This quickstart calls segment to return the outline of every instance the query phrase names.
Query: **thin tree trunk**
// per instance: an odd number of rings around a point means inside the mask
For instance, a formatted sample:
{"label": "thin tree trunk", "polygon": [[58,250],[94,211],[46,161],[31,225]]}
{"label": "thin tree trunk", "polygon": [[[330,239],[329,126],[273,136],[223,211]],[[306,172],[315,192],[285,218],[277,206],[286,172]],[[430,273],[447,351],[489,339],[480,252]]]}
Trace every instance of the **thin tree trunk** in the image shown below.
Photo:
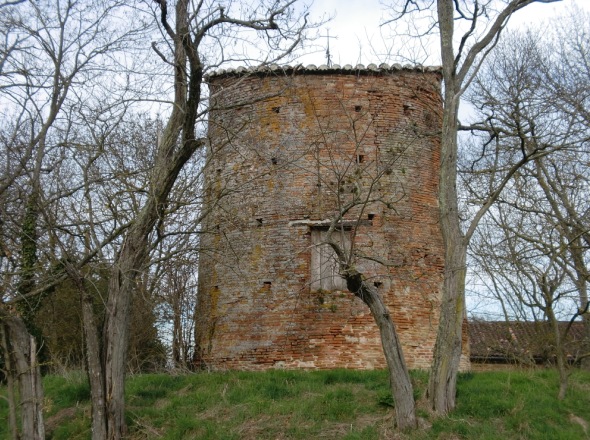
{"label": "thin tree trunk", "polygon": [[456,385],[462,349],[462,327],[465,313],[464,292],[464,287],[466,271],[465,264],[465,250],[455,248],[460,246],[447,247],[445,266],[445,276],[443,286],[443,296],[440,309],[440,319],[434,351],[432,368],[429,380],[428,392],[431,408],[439,414],[446,414],[454,409],[456,402]]}
{"label": "thin tree trunk", "polygon": [[176,288],[176,280],[173,285],[174,290],[171,298],[173,313],[173,329],[172,352],[172,357],[174,364],[174,368],[186,368],[185,358],[183,357],[184,349],[183,351],[182,331],[181,314],[180,297],[179,299],[180,291],[180,287]]}
{"label": "thin tree trunk", "polygon": [[105,389],[107,428],[107,439],[113,440],[122,438],[127,433],[124,410],[124,386],[129,338],[131,296],[136,288],[136,279],[146,265],[149,255],[149,235],[155,227],[157,221],[163,217],[169,195],[181,169],[200,145],[199,141],[192,139],[182,141],[182,145],[175,151],[178,137],[183,121],[181,113],[176,110],[172,115],[164,132],[152,173],[149,198],[129,230],[113,268],[110,279],[103,337],[104,341]]}
{"label": "thin tree trunk", "polygon": [[[590,314],[588,311],[582,316],[583,328],[582,353],[583,357],[581,361],[581,368],[587,371],[590,371]],[[586,302],[585,307],[588,308],[588,304]]]}
{"label": "thin tree trunk", "polygon": [[[465,285],[467,247],[460,226],[456,185],[457,175],[457,135],[459,98],[455,92],[454,72],[452,70],[453,63],[447,60],[443,73],[445,83],[443,121],[443,129],[441,137],[441,162],[439,192],[440,226],[445,250],[445,263],[443,289],[440,313],[440,319],[434,351],[433,361],[428,390],[431,408],[439,414],[446,414],[455,408],[457,374],[459,367],[462,345],[462,327],[465,311],[464,291]],[[443,53],[452,58],[452,40],[447,41],[452,35],[452,28],[441,34]],[[452,5],[447,5],[449,10],[445,12],[452,15]]]}
{"label": "thin tree trunk", "polygon": [[92,401],[92,414],[91,431],[93,440],[105,440],[107,437],[107,429],[105,406],[105,384],[103,366],[101,360],[101,354],[97,324],[93,308],[93,299],[83,286],[81,286],[81,302],[84,334],[85,338],[87,367]]}
{"label": "thin tree trunk", "polygon": [[42,411],[43,407],[43,394],[40,370],[37,360],[36,345],[35,339],[28,332],[25,325],[20,318],[12,316],[3,317],[4,330],[7,336],[8,346],[8,353],[12,354],[14,371],[18,379],[20,396],[22,439],[45,440],[45,431]]}
{"label": "thin tree trunk", "polygon": [[[469,38],[478,33],[475,17],[472,22],[473,27],[464,34],[456,54],[454,49],[456,12],[460,14],[458,3],[452,0],[437,0],[436,4],[440,41],[444,89],[443,110],[443,124],[441,138],[441,165],[439,195],[440,223],[445,249],[445,267],[440,320],[428,390],[431,408],[443,416],[455,407],[457,373],[459,368],[462,342],[462,325],[465,314],[465,295],[466,255],[468,242],[479,221],[500,193],[502,186],[491,196],[472,221],[465,237],[461,231],[456,184],[457,178],[457,152],[458,116],[459,102],[465,86],[469,84],[471,74],[477,71],[480,61],[489,53],[512,14],[537,0],[507,0],[505,7],[500,9],[487,28],[473,44],[463,45]],[[550,2],[555,0],[544,0]]]}
{"label": "thin tree trunk", "polygon": [[354,270],[350,269],[345,272],[347,288],[365,303],[369,308],[380,330],[381,341],[389,371],[390,384],[395,405],[396,422],[398,429],[403,430],[413,429],[417,427],[413,389],[403,354],[402,348],[391,316],[381,297],[374,287],[364,281],[361,274]]}
{"label": "thin tree trunk", "polygon": [[9,426],[12,440],[19,440],[17,420],[16,403],[14,374],[8,340],[7,329],[3,323],[0,325],[2,350],[4,354],[5,372],[7,383],[7,390],[9,410]]}
{"label": "thin tree trunk", "polygon": [[558,400],[564,400],[568,386],[568,374],[563,345],[558,322],[553,311],[552,305],[549,305],[546,309],[548,319],[553,331],[557,365],[559,376],[559,383]]}
{"label": "thin tree trunk", "polygon": [[[114,440],[123,437],[127,432],[124,414],[124,385],[129,335],[131,297],[135,289],[136,277],[144,268],[149,255],[149,236],[158,221],[164,217],[168,197],[181,169],[201,144],[195,137],[195,125],[200,97],[202,77],[202,67],[198,61],[198,54],[191,45],[193,61],[187,71],[187,55],[183,43],[183,38],[190,45],[188,34],[189,14],[187,0],[179,0],[176,4],[176,34],[174,38],[175,86],[174,108],[156,148],[156,157],[150,178],[150,188],[146,202],[128,232],[113,268],[109,285],[104,331],[104,350],[107,426],[107,439]],[[166,9],[162,8],[162,21],[167,23]]]}
{"label": "thin tree trunk", "polygon": [[124,389],[129,335],[131,295],[135,289],[135,280],[138,272],[144,266],[147,253],[147,233],[142,236],[137,237],[137,227],[133,229],[125,239],[121,251],[111,275],[104,330],[105,399],[107,430],[107,438],[111,440],[120,439],[126,435]]}
{"label": "thin tree trunk", "polygon": [[462,325],[464,314],[464,293],[466,269],[465,265],[467,248],[460,227],[456,186],[457,174],[457,141],[459,97],[457,91],[461,84],[457,83],[453,45],[454,25],[453,10],[453,2],[449,0],[439,0],[437,4],[440,27],[441,53],[443,60],[444,101],[441,141],[441,160],[439,194],[440,226],[445,250],[445,263],[443,289],[440,311],[440,319],[433,357],[433,362],[429,380],[428,393],[431,408],[439,414],[446,414],[455,407],[457,373],[460,361],[462,338]]}
{"label": "thin tree trunk", "polygon": [[42,385],[42,379],[39,364],[37,360],[37,345],[35,337],[29,334],[29,346],[30,372],[28,375],[28,379],[29,383],[25,383],[24,386],[29,387],[31,392],[32,400],[31,404],[32,408],[30,412],[33,417],[32,421],[33,425],[33,438],[45,439],[45,430],[43,416],[43,411],[44,397]]}
{"label": "thin tree trunk", "polygon": [[573,263],[575,272],[574,283],[578,291],[579,305],[578,312],[582,317],[582,339],[580,343],[580,351],[583,357],[580,362],[581,368],[590,372],[590,313],[588,295],[588,283],[590,276],[584,257],[584,244],[582,240],[583,231],[575,230],[574,232],[576,235],[572,237],[571,233],[565,236],[570,240],[570,253]]}
{"label": "thin tree trunk", "polygon": [[66,265],[66,271],[78,290],[80,297],[82,316],[82,322],[86,354],[87,370],[91,395],[91,432],[92,440],[105,440],[107,437],[107,427],[105,393],[105,384],[104,365],[101,360],[101,355],[100,340],[93,305],[93,299],[86,286],[84,278],[76,268],[70,265]]}

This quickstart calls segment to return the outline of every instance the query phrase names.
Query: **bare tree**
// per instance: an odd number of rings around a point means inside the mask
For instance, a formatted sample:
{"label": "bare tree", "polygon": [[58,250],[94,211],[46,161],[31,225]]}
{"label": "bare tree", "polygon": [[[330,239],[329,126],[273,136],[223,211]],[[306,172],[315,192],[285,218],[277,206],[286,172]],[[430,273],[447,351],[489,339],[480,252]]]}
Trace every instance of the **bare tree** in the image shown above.
{"label": "bare tree", "polygon": [[[139,275],[145,271],[150,253],[162,240],[166,216],[182,207],[182,201],[171,203],[169,196],[182,169],[204,142],[195,134],[206,112],[206,101],[200,89],[206,72],[228,61],[261,62],[286,56],[302,42],[307,24],[305,12],[295,20],[293,1],[255,5],[250,9],[241,4],[180,1],[169,9],[166,1],[153,2],[152,24],[160,27],[161,39],[150,48],[153,57],[161,59],[165,70],[171,67],[173,96],[167,125],[155,139],[144,139],[145,151],[138,150],[138,143],[126,150],[125,134],[118,150],[112,147],[130,104],[136,101],[155,102],[169,90],[145,75],[137,74],[134,64],[144,46],[134,38],[149,31],[151,26],[130,19],[132,11],[116,3],[89,2],[59,3],[46,8],[33,2],[10,2],[1,5],[3,41],[0,90],[8,103],[3,135],[2,165],[7,171],[0,182],[3,216],[12,220],[2,225],[3,313],[8,303],[36,302],[39,296],[68,277],[76,284],[82,297],[93,407],[93,438],[120,438],[125,431],[123,397],[129,330],[129,308]],[[113,266],[102,345],[105,353],[96,351],[100,345],[88,289],[94,266]],[[23,237],[31,258],[24,261],[13,237],[16,226],[16,237]],[[155,87],[160,87],[160,95],[144,95]],[[27,229],[17,227],[28,213]],[[50,269],[61,260],[60,271]],[[232,47],[245,48],[239,55]],[[124,48],[126,57],[115,54]]]}
{"label": "bare tree", "polygon": [[[590,91],[590,40],[588,34],[583,32],[582,21],[588,18],[588,13],[576,8],[572,8],[557,27],[553,35],[552,53],[549,62],[541,72],[549,87],[549,95],[555,98],[558,107],[572,130],[572,137],[578,136],[579,149],[587,156],[588,132],[590,125],[590,103],[588,99]],[[590,245],[588,214],[584,209],[584,197],[577,197],[573,194],[567,195],[567,180],[556,181],[547,175],[559,167],[547,170],[539,170],[547,176],[544,183],[539,179],[547,198],[551,201],[553,210],[563,226],[563,232],[571,243],[570,252],[575,283],[579,297],[579,310],[584,323],[585,335],[584,352],[590,355],[590,320],[588,290],[589,270],[584,257]],[[568,170],[568,175],[579,186],[580,182],[587,181],[587,164],[580,160],[574,150],[573,168]],[[590,356],[585,356],[582,361],[584,369],[590,369]],[[550,197],[550,192],[555,196]]]}
{"label": "bare tree", "polygon": [[157,223],[164,218],[170,193],[181,170],[194,153],[204,145],[203,138],[198,136],[196,124],[203,114],[203,77],[209,68],[225,61],[223,52],[211,61],[205,58],[208,43],[219,44],[218,48],[223,49],[223,43],[241,35],[241,30],[256,31],[272,49],[279,50],[277,57],[284,56],[300,44],[307,24],[305,17],[295,21],[292,5],[294,1],[264,4],[257,8],[249,9],[243,5],[198,2],[194,3],[187,0],[179,0],[172,11],[166,0],[159,0],[157,17],[167,39],[165,51],[154,45],[157,54],[174,69],[174,96],[172,110],[156,149],[153,167],[150,173],[146,198],[128,230],[115,260],[109,288],[106,319],[104,328],[106,409],[107,439],[119,439],[127,433],[124,415],[124,381],[128,342],[129,314],[130,304],[138,274],[143,271],[148,260],[150,247],[150,237]]}
{"label": "bare tree", "polygon": [[[588,164],[589,125],[583,116],[587,105],[588,76],[574,74],[564,77],[562,65],[577,65],[576,72],[585,68],[578,55],[588,53],[588,39],[573,30],[574,50],[563,50],[562,40],[546,32],[542,39],[532,30],[525,34],[514,34],[498,47],[475,80],[469,99],[478,109],[478,118],[483,122],[476,127],[482,131],[482,149],[465,156],[461,171],[468,204],[480,202],[479,198],[514,161],[514,156],[526,151],[537,150],[545,152],[519,169],[510,186],[498,198],[494,207],[483,222],[481,231],[475,234],[471,249],[472,254],[502,305],[507,318],[548,320],[553,329],[556,357],[561,380],[559,397],[563,398],[567,387],[566,358],[563,341],[571,326],[559,327],[558,318],[572,320],[582,317],[586,335],[575,350],[569,353],[571,360],[588,358],[588,300],[587,285],[589,277],[587,262],[589,225],[586,198],[589,181]],[[563,93],[566,86],[578,94]]]}
{"label": "bare tree", "polygon": [[470,84],[482,62],[497,42],[509,19],[515,12],[533,3],[550,3],[557,0],[500,0],[494,1],[407,0],[394,3],[394,20],[409,14],[425,14],[433,20],[423,32],[429,32],[437,29],[439,34],[444,86],[443,99],[443,123],[441,136],[442,152],[439,202],[441,217],[441,229],[445,244],[445,275],[439,329],[428,390],[431,407],[440,414],[446,414],[455,407],[456,383],[462,344],[462,326],[465,315],[465,283],[467,246],[480,220],[494,202],[518,167],[532,158],[529,153],[525,154],[505,175],[473,216],[465,232],[462,231],[457,192],[458,131],[459,125],[458,114],[461,97]]}
{"label": "bare tree", "polygon": [[[55,201],[72,193],[72,187],[62,192],[67,185],[59,183],[54,177],[60,175],[67,156],[65,145],[70,141],[76,123],[69,117],[94,99],[87,91],[94,89],[97,94],[103,85],[97,78],[112,65],[109,57],[126,46],[137,34],[134,27],[123,29],[110,20],[119,12],[120,3],[85,2],[69,3],[57,1],[52,5],[33,2],[4,2],[0,11],[0,31],[2,35],[0,66],[0,98],[3,104],[3,123],[1,129],[1,160],[3,171],[0,183],[0,195],[2,215],[0,264],[2,268],[2,324],[8,326],[24,318],[30,324],[29,316],[39,304],[40,295],[65,275],[57,275],[50,269],[57,256],[50,251],[56,246],[48,239],[51,226],[50,206]],[[22,412],[23,426],[27,438],[42,438],[41,402],[37,402],[34,409],[38,414],[29,414],[34,405],[25,405]],[[23,338],[13,330],[24,326],[15,324],[4,329],[6,344],[14,349]],[[37,353],[29,354],[13,364],[18,367],[23,359],[30,363],[25,376],[38,373]],[[40,378],[33,379],[40,390]],[[107,98],[103,103],[106,107],[112,100]],[[40,393],[30,401],[39,401]],[[111,95],[117,90],[111,86]]]}
{"label": "bare tree", "polygon": [[[404,186],[399,182],[393,183],[387,177],[388,170],[401,167],[402,158],[414,155],[411,141],[398,146],[398,153],[391,155],[388,159],[378,158],[364,162],[359,169],[355,165],[358,161],[358,155],[364,152],[364,132],[368,130],[350,116],[352,123],[349,129],[354,147],[352,154],[339,152],[344,147],[336,141],[340,130],[331,129],[329,123],[323,128],[318,114],[318,124],[322,130],[326,149],[331,150],[329,164],[322,160],[318,153],[318,179],[323,182],[333,179],[338,183],[330,195],[334,200],[334,212],[326,223],[327,229],[322,240],[316,246],[329,246],[334,254],[334,262],[349,291],[362,301],[369,309],[379,329],[382,346],[389,372],[389,379],[392,395],[395,402],[396,426],[401,430],[413,429],[417,427],[413,390],[402,347],[395,324],[395,315],[386,304],[379,291],[363,268],[363,259],[378,261],[387,267],[393,264],[380,260],[378,255],[365,255],[355,242],[355,237],[361,234],[362,222],[365,212],[373,212],[379,203],[393,210],[406,197],[401,190],[396,199],[382,195],[378,189],[381,185]],[[345,238],[349,233],[345,229],[347,219],[352,226],[350,241]],[[339,104],[346,111],[345,105]],[[368,121],[370,125],[375,121]]]}
{"label": "bare tree", "polygon": [[21,434],[24,438],[39,439],[45,438],[45,433],[43,419],[43,391],[41,382],[41,376],[37,359],[37,346],[35,338],[31,336],[22,320],[9,315],[0,309],[2,324],[0,335],[2,337],[1,346],[6,367],[9,401],[9,422],[13,438],[20,438],[17,422],[17,408],[14,388],[18,385],[22,430]]}
{"label": "bare tree", "polygon": [[[545,343],[545,355],[555,362],[559,373],[560,383],[558,398],[563,399],[567,390],[568,374],[568,364],[576,362],[584,357],[584,341],[566,342],[573,337],[570,332],[573,321],[580,315],[577,306],[576,289],[567,266],[569,262],[564,249],[568,244],[551,237],[551,229],[546,223],[544,228],[530,218],[530,213],[511,213],[507,206],[498,207],[487,223],[481,224],[481,233],[473,240],[471,252],[473,253],[474,269],[479,271],[483,286],[495,296],[500,304],[507,320],[527,322],[534,321],[539,323],[539,328],[551,331],[543,335]],[[532,351],[537,347],[527,345],[520,347],[531,357],[544,354]],[[531,202],[520,199],[516,204],[523,208]]]}

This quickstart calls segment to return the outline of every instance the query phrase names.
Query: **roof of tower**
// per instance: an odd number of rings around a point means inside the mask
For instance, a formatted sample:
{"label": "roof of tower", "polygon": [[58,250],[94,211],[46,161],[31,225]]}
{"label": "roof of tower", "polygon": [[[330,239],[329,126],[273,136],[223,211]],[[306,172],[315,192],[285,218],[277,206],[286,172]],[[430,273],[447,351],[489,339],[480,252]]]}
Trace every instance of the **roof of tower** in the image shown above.
{"label": "roof of tower", "polygon": [[258,75],[263,76],[281,74],[325,74],[330,73],[353,74],[366,74],[383,73],[399,71],[433,72],[438,73],[443,72],[440,66],[407,65],[382,63],[378,65],[374,64],[370,64],[366,66],[362,64],[358,64],[354,66],[348,64],[341,66],[337,64],[316,66],[312,64],[306,66],[299,64],[294,66],[273,64],[257,66],[222,69],[217,70],[208,74],[208,78],[214,77],[227,76]]}

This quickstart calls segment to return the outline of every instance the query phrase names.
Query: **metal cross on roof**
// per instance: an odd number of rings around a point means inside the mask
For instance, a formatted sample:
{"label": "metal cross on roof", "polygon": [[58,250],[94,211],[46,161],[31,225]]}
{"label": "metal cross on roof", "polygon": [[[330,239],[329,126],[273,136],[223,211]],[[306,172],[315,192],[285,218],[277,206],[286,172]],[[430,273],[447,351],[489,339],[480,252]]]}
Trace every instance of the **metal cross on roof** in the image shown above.
{"label": "metal cross on roof", "polygon": [[[332,55],[330,51],[330,38],[336,39],[339,37],[330,37],[329,32],[329,28],[327,28],[327,35],[325,35],[327,43],[326,46],[326,50],[325,54],[326,58],[326,63],[329,68],[333,65],[332,59]],[[322,37],[321,34],[320,37]]]}

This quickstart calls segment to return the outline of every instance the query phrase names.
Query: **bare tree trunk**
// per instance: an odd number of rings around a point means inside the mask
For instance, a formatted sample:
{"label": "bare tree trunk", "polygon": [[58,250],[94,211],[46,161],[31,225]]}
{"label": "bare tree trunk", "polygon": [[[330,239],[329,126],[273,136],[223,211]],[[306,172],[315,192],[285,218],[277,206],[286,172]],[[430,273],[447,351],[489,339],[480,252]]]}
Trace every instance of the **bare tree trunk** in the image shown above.
{"label": "bare tree trunk", "polygon": [[588,283],[590,279],[590,275],[584,259],[584,245],[582,237],[585,232],[577,228],[573,231],[576,235],[569,234],[565,236],[570,240],[570,253],[574,268],[574,282],[578,292],[579,303],[578,312],[582,317],[582,339],[580,343],[581,358],[580,363],[581,368],[590,372],[590,306],[588,296]]}
{"label": "bare tree trunk", "polygon": [[180,130],[184,122],[183,114],[175,107],[158,149],[157,157],[152,171],[151,188],[148,200],[127,233],[120,252],[115,262],[110,278],[104,330],[105,396],[106,400],[107,436],[109,440],[122,438],[127,433],[124,415],[124,385],[129,335],[131,297],[136,287],[136,279],[146,265],[149,254],[149,236],[159,219],[163,218],[163,212],[166,207],[167,199],[181,169],[200,145],[194,138],[184,139],[187,134],[183,133],[182,145],[175,151]]}
{"label": "bare tree trunk", "polygon": [[149,254],[149,236],[157,221],[162,218],[168,196],[181,169],[200,144],[194,140],[186,141],[181,149],[173,155],[177,135],[180,130],[180,125],[173,114],[166,130],[163,143],[158,149],[159,155],[153,169],[152,190],[146,204],[129,230],[115,263],[111,274],[103,337],[104,341],[105,386],[107,428],[107,439],[119,439],[127,433],[124,415],[124,386],[129,336],[131,298],[136,287],[136,279],[146,265]]}
{"label": "bare tree trunk", "polygon": [[[139,221],[125,239],[120,253],[115,263],[109,284],[109,290],[104,329],[105,402],[108,439],[119,439],[125,436],[127,432],[125,420],[124,405],[124,388],[128,345],[129,341],[130,311],[131,296],[135,289],[135,280],[138,273],[144,266],[148,249],[147,236],[149,230],[144,234],[139,234]],[[153,222],[157,221],[157,215]]]}
{"label": "bare tree trunk", "polygon": [[[583,328],[582,355],[584,356],[581,361],[581,367],[585,370],[590,371],[590,313],[586,312],[582,317],[583,321]],[[584,307],[588,308],[588,301]]]}
{"label": "bare tree trunk", "polygon": [[577,314],[582,315],[582,339],[580,343],[580,349],[582,358],[580,362],[581,368],[590,372],[590,306],[588,296],[588,283],[590,280],[590,274],[584,258],[584,251],[585,249],[582,237],[586,232],[578,228],[574,228],[574,237],[571,233],[566,236],[570,242],[570,253],[574,268],[574,282],[578,292],[579,304]]}
{"label": "bare tree trunk", "polygon": [[[231,18],[224,13],[223,7],[213,14],[213,8],[206,18],[201,19],[198,12],[194,12],[189,0],[178,0],[175,5],[175,24],[173,29],[168,20],[168,1],[157,0],[160,10],[160,20],[173,46],[174,86],[174,102],[172,112],[156,148],[154,164],[150,176],[145,203],[129,229],[114,264],[110,280],[104,330],[105,393],[107,424],[107,439],[120,439],[126,432],[124,413],[124,383],[129,334],[131,296],[136,288],[136,278],[144,269],[149,257],[150,245],[149,237],[158,222],[165,218],[169,195],[181,170],[197,149],[204,145],[204,140],[196,137],[196,123],[200,110],[201,92],[204,70],[199,51],[199,45],[211,29],[223,25],[245,27],[258,31],[265,32],[278,29],[277,18],[288,11],[289,2],[282,7],[275,1],[266,13],[268,17],[249,21]],[[286,50],[290,51],[296,46],[292,46]],[[204,5],[199,4],[198,11]]]}
{"label": "bare tree trunk", "polygon": [[[164,217],[168,197],[181,169],[201,145],[201,141],[195,138],[195,125],[200,97],[203,71],[196,48],[191,46],[189,52],[185,51],[185,43],[190,46],[188,0],[179,0],[176,5],[176,31],[174,35],[175,77],[175,106],[157,146],[155,162],[150,177],[150,188],[146,202],[128,232],[115,262],[110,279],[103,338],[104,338],[105,390],[107,426],[107,439],[114,440],[123,437],[126,433],[124,406],[124,385],[129,335],[131,297],[136,287],[136,278],[144,268],[149,256],[149,236],[158,221]],[[162,20],[168,27],[166,8],[162,9]],[[189,59],[190,70],[187,70],[187,55]]]}
{"label": "bare tree trunk", "polygon": [[101,353],[100,342],[97,323],[93,307],[93,299],[87,289],[83,276],[74,266],[67,264],[66,271],[78,290],[80,297],[82,316],[82,323],[84,335],[86,354],[87,369],[91,395],[91,430],[92,440],[105,440],[107,437],[107,428],[105,398],[105,380],[103,364],[101,360]]}
{"label": "bare tree trunk", "polygon": [[170,305],[171,303],[173,317],[172,322],[173,326],[172,331],[172,357],[174,368],[186,368],[186,358],[184,355],[184,345],[182,329],[181,310],[182,312],[182,301],[181,296],[183,296],[181,283],[178,272],[172,272],[175,274],[171,276],[170,299]]}
{"label": "bare tree trunk", "polygon": [[380,330],[381,341],[389,371],[390,384],[394,401],[397,427],[401,430],[413,429],[417,427],[417,421],[415,413],[415,403],[413,395],[413,388],[406,365],[402,349],[394,324],[387,308],[383,302],[381,297],[374,287],[364,281],[361,274],[352,268],[345,272],[347,288],[365,303],[369,308]]}
{"label": "bare tree trunk", "polygon": [[184,348],[182,329],[180,300],[177,295],[174,295],[172,300],[173,316],[173,329],[172,352],[172,356],[175,368],[186,368],[186,358],[183,356],[184,352],[183,346]]}
{"label": "bare tree trunk", "polygon": [[8,341],[7,330],[4,324],[0,325],[1,338],[1,346],[4,354],[5,370],[4,369],[7,382],[7,390],[9,410],[9,426],[12,440],[19,440],[16,407],[15,384],[14,375]]}
{"label": "bare tree trunk", "polygon": [[15,374],[18,379],[20,396],[22,435],[22,439],[45,440],[44,424],[42,411],[43,407],[43,394],[40,370],[36,357],[37,351],[35,339],[28,332],[25,325],[20,318],[6,315],[3,319],[3,326],[8,344],[7,356],[11,356],[14,369],[11,374]]}
{"label": "bare tree trunk", "polygon": [[[450,59],[443,61],[443,74],[445,82],[443,120],[441,143],[441,160],[439,194],[440,224],[445,250],[445,263],[443,289],[439,324],[428,390],[431,408],[440,414],[446,414],[455,408],[456,382],[462,347],[462,325],[465,312],[464,296],[466,269],[466,257],[467,247],[460,226],[456,185],[457,175],[457,137],[459,97],[455,92],[456,86],[453,69],[452,32],[452,4],[439,1],[439,14],[447,23],[450,19],[445,14],[450,14],[451,28],[441,32],[441,42],[443,55]],[[441,8],[440,3],[445,3],[448,8]]]}
{"label": "bare tree trunk", "polygon": [[83,325],[86,347],[86,356],[88,373],[92,402],[92,422],[91,431],[93,440],[103,440],[107,438],[107,429],[105,406],[105,386],[104,373],[101,358],[101,354],[98,331],[93,308],[93,301],[91,296],[82,285],[81,296],[81,305],[82,309]]}
{"label": "bare tree trunk", "polygon": [[568,374],[563,345],[559,325],[554,313],[552,306],[549,304],[546,309],[547,316],[554,335],[554,341],[556,352],[556,358],[559,377],[559,383],[558,400],[564,400],[568,386]]}
{"label": "bare tree trunk", "polygon": [[[456,52],[454,48],[455,32],[454,26],[457,15],[462,15],[459,4],[451,0],[437,0],[436,4],[440,41],[444,89],[443,110],[443,125],[441,139],[441,164],[439,197],[440,223],[445,249],[445,269],[440,319],[428,391],[431,407],[440,414],[446,414],[455,407],[456,382],[461,353],[462,336],[462,325],[465,313],[465,285],[467,244],[479,221],[499,195],[507,180],[497,188],[482,206],[472,221],[465,236],[461,233],[456,184],[457,178],[457,144],[459,100],[465,88],[471,80],[471,75],[479,69],[479,64],[487,55],[498,39],[508,20],[513,13],[537,0],[509,0],[498,12],[481,35],[473,44],[465,44],[474,33],[479,15],[469,17],[472,27],[464,34]],[[560,0],[541,0],[547,3]]]}
{"label": "bare tree trunk", "polygon": [[579,313],[581,313],[582,317],[583,332],[582,336],[581,347],[582,356],[581,363],[581,368],[587,371],[590,371],[590,306],[588,296],[588,281],[590,278],[587,268],[581,255],[582,241],[579,237],[576,241],[576,245],[573,258],[576,271],[578,275],[576,281],[580,303]]}
{"label": "bare tree trunk", "polygon": [[456,402],[456,384],[462,348],[462,326],[465,312],[464,295],[464,286],[466,270],[465,265],[465,253],[460,250],[446,248],[452,252],[447,252],[444,283],[439,325],[435,347],[431,374],[429,379],[428,392],[431,408],[439,414],[445,414],[454,409]]}

